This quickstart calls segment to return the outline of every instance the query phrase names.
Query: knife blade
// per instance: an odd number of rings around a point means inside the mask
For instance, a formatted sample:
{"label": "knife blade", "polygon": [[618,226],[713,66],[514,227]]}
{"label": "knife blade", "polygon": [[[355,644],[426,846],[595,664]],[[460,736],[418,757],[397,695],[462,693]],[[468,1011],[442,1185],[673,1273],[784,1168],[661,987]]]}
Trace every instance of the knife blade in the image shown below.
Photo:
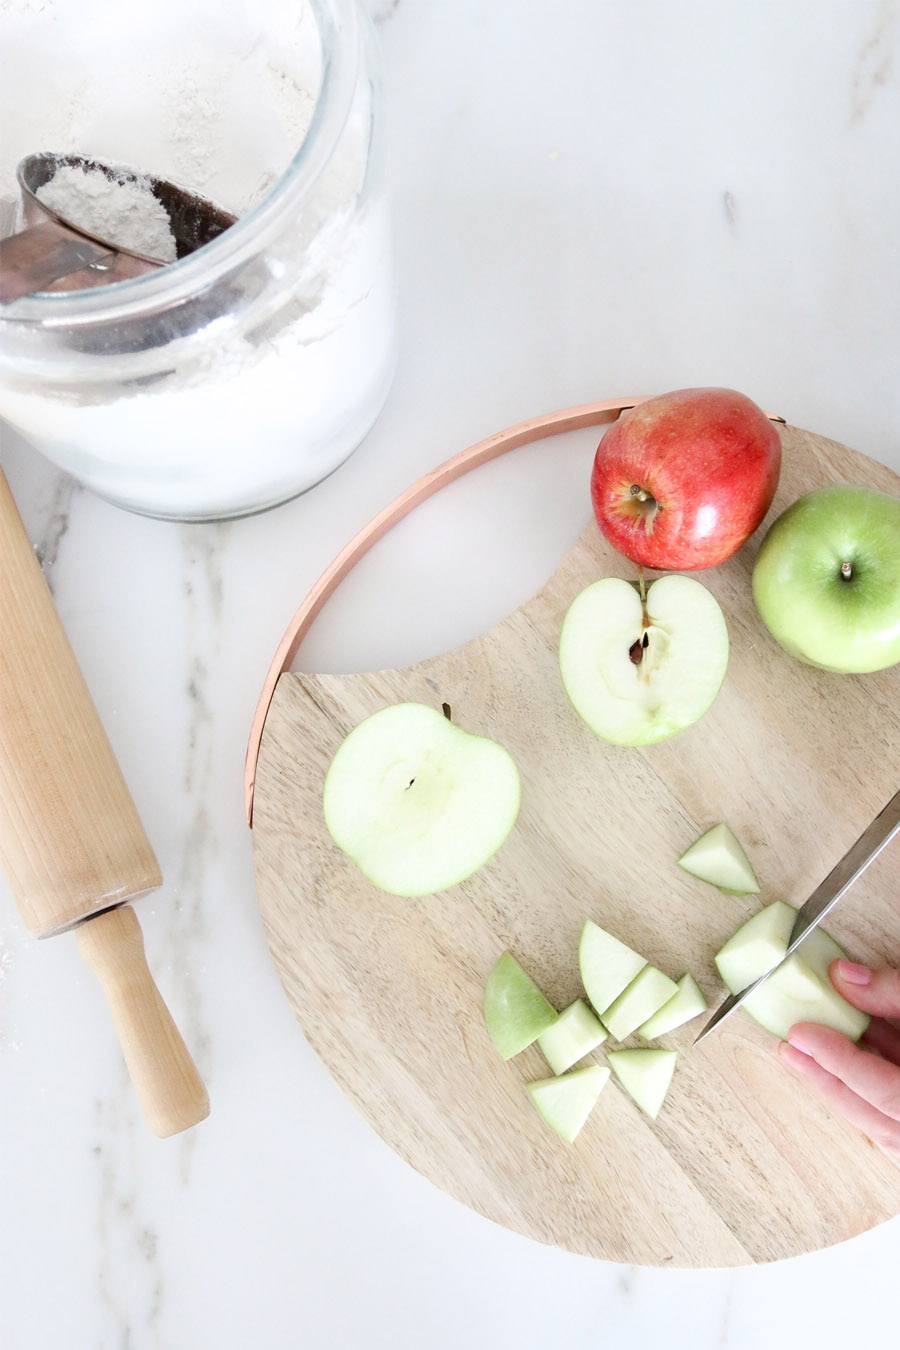
{"label": "knife blade", "polygon": [[898,790],[863,833],[799,909],[792,930],[789,943],[782,960],[743,990],[726,998],[696,1037],[694,1046],[735,1012],[784,962],[797,949],[812,930],[816,928],[900,830],[900,792]]}

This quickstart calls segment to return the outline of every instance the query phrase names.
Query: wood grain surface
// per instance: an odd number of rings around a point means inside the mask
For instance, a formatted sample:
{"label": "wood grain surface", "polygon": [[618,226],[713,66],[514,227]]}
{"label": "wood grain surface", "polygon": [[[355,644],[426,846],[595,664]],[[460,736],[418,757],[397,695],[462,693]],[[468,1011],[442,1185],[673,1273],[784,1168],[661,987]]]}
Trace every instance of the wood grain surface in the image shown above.
{"label": "wood grain surface", "polygon": [[[484,980],[497,955],[509,947],[560,1009],[578,995],[577,935],[590,916],[675,978],[690,969],[713,1005],[722,995],[713,954],[744,919],[774,897],[800,904],[897,788],[900,775],[900,671],[844,678],[802,666],[781,651],[757,619],[748,582],[763,529],[731,563],[700,575],[722,604],[731,634],[731,662],[722,693],[701,723],[670,742],[645,749],[614,748],[594,738],[569,705],[558,675],[557,644],[562,617],[578,590],[600,576],[633,574],[591,525],[541,592],[489,634],[412,668],[361,675],[282,675],[265,727],[257,778],[253,835],[259,900],[267,938],[288,997],[308,1038],[346,1092],[384,1139],[425,1176],[488,1218],[538,1240],[599,1257],[650,1265],[725,1266],[767,1261],[820,1248],[870,1228],[900,1211],[900,1167],[826,1109],[778,1064],[772,1039],[742,1014],[691,1051],[698,1021],[660,1041],[682,1051],[667,1104],[652,1124],[612,1081],[573,1147],[556,1138],[531,1107],[523,1084],[548,1072],[536,1047],[503,1064],[487,1037],[481,1011]],[[325,771],[344,734],[377,708],[403,699],[451,706],[458,725],[506,744],[523,773],[523,810],[507,844],[486,869],[459,888],[425,900],[398,900],[378,891],[336,850],[324,826],[320,799]],[[900,957],[900,883],[896,851],[888,850],[843,902],[828,928],[858,958],[879,963]],[[769,520],[802,492],[838,480],[900,491],[891,471],[823,437],[786,427],[782,481]],[[680,871],[674,860],[701,830],[728,820],[748,849],[764,888],[759,898],[729,898]]]}
{"label": "wood grain surface", "polygon": [[93,913],[158,888],[163,883],[158,864],[59,617],[4,476],[0,470],[0,864],[31,934],[46,937]]}

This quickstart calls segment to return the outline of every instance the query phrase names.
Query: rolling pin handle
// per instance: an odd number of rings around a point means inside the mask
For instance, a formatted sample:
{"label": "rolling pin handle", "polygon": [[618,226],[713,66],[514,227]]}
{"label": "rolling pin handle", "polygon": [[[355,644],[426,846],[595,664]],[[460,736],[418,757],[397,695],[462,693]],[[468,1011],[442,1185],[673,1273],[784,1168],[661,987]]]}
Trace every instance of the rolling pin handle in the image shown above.
{"label": "rolling pin handle", "polygon": [[165,1138],[194,1126],[209,1115],[209,1097],[191,1056],[154,981],[146,961],[143,937],[137,916],[130,905],[122,905],[83,922],[75,930],[80,954],[96,975],[106,996],[126,1063],[148,1126],[158,1137]]}

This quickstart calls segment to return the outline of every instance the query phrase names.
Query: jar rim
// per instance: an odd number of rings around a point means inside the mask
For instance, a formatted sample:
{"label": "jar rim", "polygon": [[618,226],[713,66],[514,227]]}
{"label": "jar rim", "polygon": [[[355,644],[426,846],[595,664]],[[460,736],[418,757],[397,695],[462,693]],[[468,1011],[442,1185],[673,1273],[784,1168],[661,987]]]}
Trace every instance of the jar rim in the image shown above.
{"label": "jar rim", "polygon": [[307,133],[291,160],[264,197],[224,232],[197,251],[150,273],[95,288],[68,292],[38,292],[0,306],[0,323],[38,323],[48,327],[65,327],[121,320],[185,301],[246,259],[278,228],[285,214],[308,192],[326,166],[348,119],[358,74],[360,55],[360,18],[355,0],[307,0],[317,24],[322,56],[321,85]]}

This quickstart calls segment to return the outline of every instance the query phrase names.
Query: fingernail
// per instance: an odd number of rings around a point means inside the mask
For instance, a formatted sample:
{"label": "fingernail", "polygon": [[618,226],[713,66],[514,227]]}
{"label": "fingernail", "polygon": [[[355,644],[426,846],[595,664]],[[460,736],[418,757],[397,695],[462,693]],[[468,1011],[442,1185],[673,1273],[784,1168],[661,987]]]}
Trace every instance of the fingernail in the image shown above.
{"label": "fingernail", "polygon": [[807,1038],[805,1030],[802,1026],[795,1026],[789,1030],[787,1039],[790,1045],[805,1054],[811,1054],[810,1044]]}
{"label": "fingernail", "polygon": [[800,1068],[805,1061],[808,1061],[808,1057],[788,1043],[783,1041],[778,1043],[778,1051],[779,1057],[788,1067],[796,1069]]}
{"label": "fingernail", "polygon": [[867,966],[840,959],[837,963],[838,973],[841,979],[848,983],[858,986],[865,986],[871,983],[873,972]]}

